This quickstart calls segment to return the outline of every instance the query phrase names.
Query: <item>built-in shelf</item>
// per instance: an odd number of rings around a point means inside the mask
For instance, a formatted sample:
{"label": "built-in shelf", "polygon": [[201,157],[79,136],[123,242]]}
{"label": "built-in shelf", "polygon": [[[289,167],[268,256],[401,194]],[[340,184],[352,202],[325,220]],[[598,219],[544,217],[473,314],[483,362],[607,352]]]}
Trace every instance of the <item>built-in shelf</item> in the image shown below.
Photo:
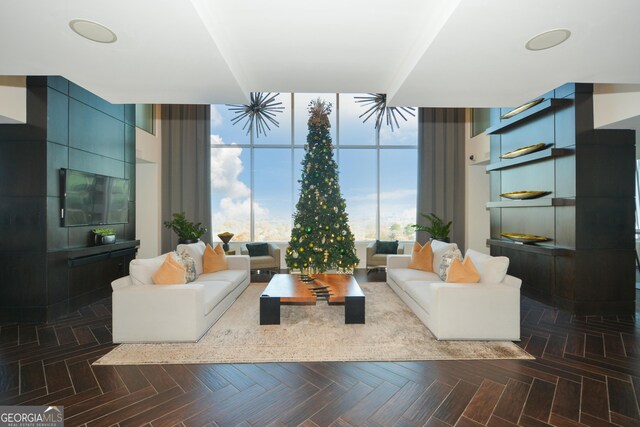
{"label": "built-in shelf", "polygon": [[552,256],[571,256],[574,254],[575,250],[571,248],[539,243],[533,244],[525,244],[503,239],[488,239],[486,243],[490,246],[502,247],[520,251]]}
{"label": "built-in shelf", "polygon": [[507,119],[502,120],[496,125],[487,129],[485,134],[494,134],[499,133],[512,126],[518,124],[523,123],[528,119],[543,112],[549,112],[560,107],[571,105],[571,100],[565,99],[551,99],[548,99],[529,109],[517,115]]}
{"label": "built-in shelf", "polygon": [[114,253],[131,248],[137,248],[140,244],[140,240],[117,240],[114,244],[90,246],[86,247],[81,247],[64,250],[60,252],[66,252],[69,259],[75,259],[87,256],[91,256],[101,254],[107,254]]}
{"label": "built-in shelf", "polygon": [[502,208],[535,207],[558,206],[575,206],[575,199],[571,198],[540,198],[538,199],[514,200],[493,201],[486,204],[486,208]]}
{"label": "built-in shelf", "polygon": [[515,166],[538,161],[569,155],[573,153],[574,150],[562,148],[549,148],[512,159],[508,159],[487,165],[486,170],[488,172],[495,170],[506,169]]}

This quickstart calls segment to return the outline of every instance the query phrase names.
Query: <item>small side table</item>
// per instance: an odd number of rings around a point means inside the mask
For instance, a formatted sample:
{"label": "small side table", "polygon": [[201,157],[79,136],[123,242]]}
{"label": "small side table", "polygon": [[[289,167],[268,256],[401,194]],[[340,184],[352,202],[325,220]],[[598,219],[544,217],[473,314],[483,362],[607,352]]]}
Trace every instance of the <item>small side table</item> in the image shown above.
{"label": "small side table", "polygon": [[236,250],[228,250],[230,251],[225,251],[225,254],[228,255],[236,255]]}

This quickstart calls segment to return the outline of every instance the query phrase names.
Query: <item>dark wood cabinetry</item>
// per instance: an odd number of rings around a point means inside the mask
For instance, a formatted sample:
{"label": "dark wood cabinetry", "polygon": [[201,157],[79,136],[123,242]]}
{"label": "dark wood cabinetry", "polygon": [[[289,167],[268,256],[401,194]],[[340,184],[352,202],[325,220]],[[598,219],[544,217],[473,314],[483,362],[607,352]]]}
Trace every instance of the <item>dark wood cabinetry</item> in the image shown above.
{"label": "dark wood cabinetry", "polygon": [[0,321],[40,322],[53,319],[107,295],[113,279],[124,275],[139,243],[135,240],[135,191],[130,192],[129,223],[113,225],[120,241],[114,245],[91,247],[91,227],[62,227],[60,223],[60,200],[59,169],[66,168],[129,179],[131,188],[135,188],[135,111],[133,105],[113,105],[61,77],[27,77],[27,124],[0,124],[0,235],[3,243],[0,252]]}
{"label": "dark wood cabinetry", "polygon": [[[493,109],[492,126],[487,131],[491,136],[491,162],[486,169],[491,175],[491,200],[487,205],[491,213],[491,237],[488,242],[492,255],[504,255],[510,258],[509,272],[523,280],[522,291],[532,296],[580,314],[633,313],[635,309],[634,207],[635,131],[619,130],[593,130],[592,84],[568,84],[544,95],[545,101],[518,115],[506,120],[498,118],[507,110]],[[551,241],[532,245],[524,245],[504,239],[501,232],[539,235],[549,237]],[[523,190],[550,191],[548,195],[538,199],[515,201],[499,197],[502,193]],[[547,149],[513,159],[501,160],[499,156],[510,151],[541,142],[549,144]]]}

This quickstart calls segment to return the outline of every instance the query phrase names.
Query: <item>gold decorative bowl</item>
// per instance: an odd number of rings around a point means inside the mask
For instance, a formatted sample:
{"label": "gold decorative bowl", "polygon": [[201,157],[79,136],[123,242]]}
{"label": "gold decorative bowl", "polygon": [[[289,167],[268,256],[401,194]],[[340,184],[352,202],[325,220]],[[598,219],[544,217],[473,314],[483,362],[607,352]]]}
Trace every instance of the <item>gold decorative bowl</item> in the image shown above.
{"label": "gold decorative bowl", "polygon": [[510,233],[501,233],[501,236],[516,242],[525,243],[532,243],[543,242],[551,240],[549,237],[540,236],[524,234]]}
{"label": "gold decorative bowl", "polygon": [[545,147],[548,144],[544,143],[536,144],[520,148],[506,153],[500,156],[501,159],[511,159],[515,158],[531,153],[538,151]]}
{"label": "gold decorative bowl", "polygon": [[517,107],[501,116],[500,119],[506,119],[510,118],[527,110],[544,101],[544,98],[541,98],[537,99]]}
{"label": "gold decorative bowl", "polygon": [[515,191],[513,192],[503,193],[499,196],[506,198],[514,200],[535,199],[552,193],[549,191]]}

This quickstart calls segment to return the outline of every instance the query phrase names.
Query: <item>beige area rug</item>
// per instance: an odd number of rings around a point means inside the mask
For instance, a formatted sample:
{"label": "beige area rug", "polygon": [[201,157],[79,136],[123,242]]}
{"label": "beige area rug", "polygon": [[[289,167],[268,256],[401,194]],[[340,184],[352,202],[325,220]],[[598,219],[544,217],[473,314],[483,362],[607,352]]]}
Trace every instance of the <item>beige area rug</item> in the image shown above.
{"label": "beige area rug", "polygon": [[314,306],[281,306],[281,325],[259,326],[259,298],[266,283],[256,283],[250,285],[223,316],[199,342],[174,344],[122,344],[93,364],[100,365],[222,363],[300,362],[317,361],[396,361],[429,360],[486,359],[533,359],[530,355],[512,342],[484,341],[438,341],[413,313],[385,283],[362,283],[361,287],[366,295],[366,325],[344,325],[344,306],[330,306],[322,300]]}

